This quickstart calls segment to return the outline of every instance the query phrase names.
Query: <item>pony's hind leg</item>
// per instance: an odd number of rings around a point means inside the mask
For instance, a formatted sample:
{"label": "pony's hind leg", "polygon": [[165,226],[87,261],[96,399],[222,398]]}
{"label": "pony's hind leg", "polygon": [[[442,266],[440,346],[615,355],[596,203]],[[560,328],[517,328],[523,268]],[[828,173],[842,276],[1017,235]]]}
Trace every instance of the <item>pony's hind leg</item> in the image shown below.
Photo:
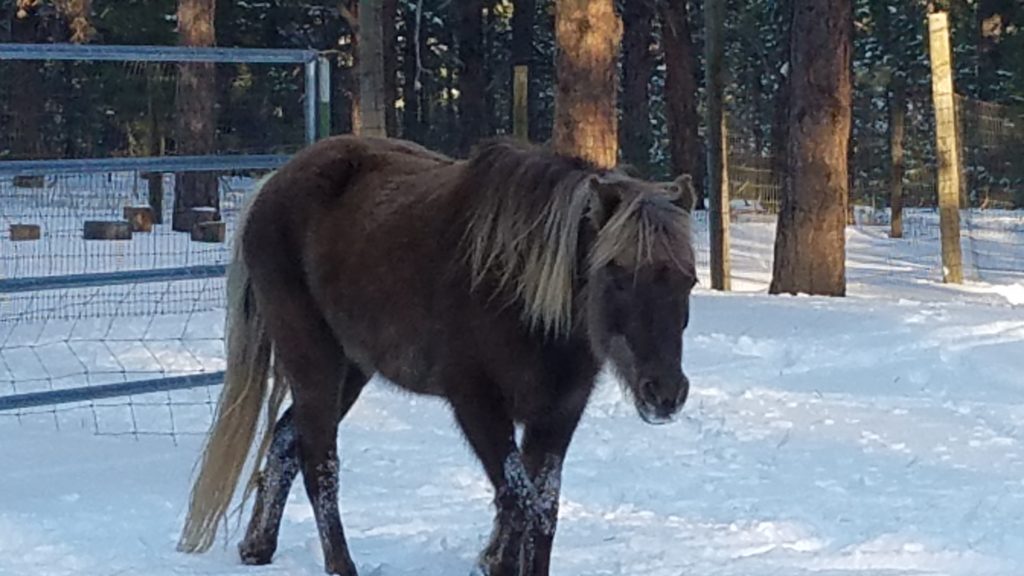
{"label": "pony's hind leg", "polygon": [[292,386],[294,415],[298,437],[298,452],[306,492],[313,510],[322,546],[326,573],[344,576],[356,576],[357,572],[349,552],[340,517],[339,502],[339,460],[337,452],[337,436],[338,424],[336,416],[340,401],[341,386],[335,383],[333,393],[308,386],[322,383],[306,381],[306,386],[301,386],[297,380],[291,380]]}
{"label": "pony's hind leg", "polygon": [[[292,398],[291,412],[294,425],[297,452],[306,492],[313,509],[322,547],[326,571],[332,574],[355,576],[356,570],[350,556],[341,521],[338,500],[338,465],[337,442],[338,415],[341,411],[345,376],[350,363],[304,283],[302,271],[286,260],[272,257],[276,246],[256,246],[250,243],[246,249],[261,254],[260,268],[254,265],[257,259],[248,257],[256,296],[264,313],[267,332],[274,343],[275,365],[286,378]],[[250,218],[249,228],[258,223]]]}
{"label": "pony's hind leg", "polygon": [[291,409],[287,409],[276,424],[272,441],[266,457],[266,462],[257,480],[255,502],[244,540],[239,545],[239,553],[243,563],[251,565],[262,565],[270,562],[276,550],[281,519],[290,488],[299,470],[296,435]]}
{"label": "pony's hind leg", "polygon": [[[242,561],[247,564],[260,565],[269,563],[276,551],[281,520],[291,486],[300,469],[297,436],[291,408],[288,408],[277,422],[264,468],[258,479],[254,507],[244,540],[238,545]],[[337,418],[340,423],[360,394],[368,379],[359,369],[350,365],[342,393],[342,406]]]}

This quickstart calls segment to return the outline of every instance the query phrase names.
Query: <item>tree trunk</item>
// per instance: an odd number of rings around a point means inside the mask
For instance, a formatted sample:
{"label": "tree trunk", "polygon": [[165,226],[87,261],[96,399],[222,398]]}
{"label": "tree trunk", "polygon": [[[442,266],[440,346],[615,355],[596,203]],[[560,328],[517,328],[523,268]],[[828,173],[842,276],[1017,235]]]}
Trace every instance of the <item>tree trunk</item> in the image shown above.
{"label": "tree trunk", "polygon": [[902,79],[894,78],[890,85],[888,101],[889,121],[889,146],[890,170],[888,186],[890,196],[891,226],[890,237],[895,238],[903,238],[903,221],[902,217],[903,201],[904,149],[905,117],[905,91]]}
{"label": "tree trunk", "polygon": [[396,104],[397,100],[397,80],[398,60],[396,22],[398,7],[398,0],[382,0],[382,16],[384,56],[384,99],[386,128],[388,136],[398,136],[399,132]]}
{"label": "tree trunk", "polygon": [[557,45],[555,111],[553,142],[556,152],[581,157],[603,168],[611,168],[617,164],[617,59],[622,26],[612,0],[557,0],[555,18],[556,40]]}
{"label": "tree trunk", "polygon": [[[888,173],[886,186],[889,198],[890,218],[890,238],[903,238],[903,220],[902,216],[903,202],[904,146],[906,106],[905,68],[906,52],[904,45],[904,40],[896,31],[894,16],[885,5],[879,5],[877,12],[872,15],[876,23],[877,37],[881,45],[883,56],[889,63],[887,71],[889,75],[886,98],[888,147]],[[854,172],[856,168],[852,163],[849,171]]]}
{"label": "tree trunk", "polygon": [[[526,127],[527,138],[533,139],[535,128],[530,120],[536,116],[537,102],[530,90],[530,85],[537,83],[532,79],[536,75],[533,69],[534,33],[534,23],[536,8],[536,0],[515,0],[511,24],[512,28],[512,54],[511,63],[513,67],[513,97],[510,102],[514,109],[509,112],[514,125],[517,114],[516,109],[517,97],[526,101],[525,114],[521,121]],[[525,93],[517,95],[515,86],[516,78],[515,69],[519,67],[525,68],[526,80]]]}
{"label": "tree trunk", "polygon": [[359,0],[358,63],[361,125],[360,134],[365,136],[386,137],[385,85],[382,4],[382,0]]}
{"label": "tree trunk", "polygon": [[[845,206],[846,204],[846,225],[851,226],[855,224],[855,218],[853,196],[856,190],[857,163],[854,133],[852,94],[852,87],[854,70],[852,53],[853,39],[855,35],[854,19],[852,15],[848,20],[848,36],[850,40],[850,49],[851,55],[847,62],[847,76],[850,80],[851,85],[850,92],[850,110],[851,118],[848,126],[846,143],[847,157],[846,167],[847,181]],[[844,255],[844,268],[845,266],[845,253]],[[843,236],[845,241],[845,230]]]}
{"label": "tree trunk", "polygon": [[359,15],[360,9],[360,0],[345,0],[342,6],[346,22],[349,28],[351,37],[349,48],[351,55],[350,65],[346,79],[346,90],[350,107],[348,124],[352,134],[362,134],[361,86],[360,67],[359,63],[360,55],[360,19]]}
{"label": "tree trunk", "polygon": [[622,124],[620,134],[620,143],[623,160],[646,175],[650,167],[650,154],[653,138],[650,116],[650,93],[649,86],[654,66],[653,55],[650,48],[652,41],[652,21],[654,14],[653,0],[628,0],[624,5],[622,19],[623,32],[622,51],[623,55],[622,64],[623,79],[622,96]]}
{"label": "tree trunk", "polygon": [[[177,154],[182,155],[198,155],[209,154],[215,152],[216,119],[215,115],[216,89],[215,69],[213,63],[187,63],[179,65],[176,98],[178,126],[177,135]],[[176,173],[174,208],[172,218],[172,228],[177,231],[190,231],[188,214],[195,207],[209,207],[219,211],[219,195],[217,174],[210,172]],[[179,45],[195,47],[213,46],[215,42],[215,0],[179,0],[177,13]]]}
{"label": "tree trunk", "polygon": [[404,107],[401,114],[401,137],[423,143],[427,134],[425,119],[425,112],[426,103],[423,98],[423,82],[421,66],[426,53],[426,33],[422,30],[425,26],[420,19],[422,15],[414,2],[403,3],[404,9],[403,18],[406,29],[406,42],[403,47],[402,58],[402,81],[401,96]]}
{"label": "tree trunk", "polygon": [[403,102],[402,127],[402,138],[422,142],[423,130],[420,118],[420,90],[418,74],[418,43],[423,43],[417,31],[419,27],[417,9],[404,2],[404,16],[405,42],[403,46],[403,79],[402,98]]}
{"label": "tree trunk", "polygon": [[[12,150],[12,160],[24,159],[35,160],[40,159],[43,149],[42,133],[40,129],[44,108],[44,100],[39,96],[45,92],[42,88],[42,67],[39,62],[27,61],[13,61],[6,64],[11,72],[10,84],[19,88],[11,92],[11,118],[8,137]],[[45,25],[36,5],[30,5],[17,11],[11,23],[11,39],[17,43],[36,43],[48,41],[45,31]]]}
{"label": "tree trunk", "polygon": [[841,296],[845,295],[845,227],[848,196],[848,151],[851,116],[851,80],[850,76],[852,0],[795,0],[791,36],[791,80],[787,160],[788,170],[778,222],[771,293],[802,293]]}
{"label": "tree trunk", "polygon": [[464,156],[488,131],[489,120],[487,103],[484,50],[483,15],[484,0],[463,0],[457,4],[458,25],[456,34],[460,61],[458,77],[458,97],[460,130],[457,151]]}
{"label": "tree trunk", "polygon": [[705,151],[699,135],[698,95],[699,75],[697,49],[693,40],[687,2],[675,0],[660,0],[659,5],[662,27],[662,39],[666,67],[665,88],[666,113],[669,136],[670,162],[673,175],[690,174],[697,198],[696,209],[705,209]]}
{"label": "tree trunk", "polygon": [[729,197],[727,129],[723,98],[725,82],[723,66],[725,37],[724,31],[725,9],[725,0],[712,0],[705,8],[705,34],[708,144],[707,149],[707,159],[709,198],[710,266],[712,289],[727,291],[731,289],[731,277],[729,231],[729,216],[730,204]]}
{"label": "tree trunk", "polygon": [[786,72],[780,75],[780,84],[775,95],[773,107],[771,143],[771,156],[773,177],[783,186],[786,179],[786,172],[788,168],[787,154],[790,88],[792,72],[792,67],[789,61],[793,15],[792,14],[792,0],[780,0],[780,9],[785,15],[783,19],[781,41],[786,48],[784,52],[786,61],[780,64],[786,66]]}

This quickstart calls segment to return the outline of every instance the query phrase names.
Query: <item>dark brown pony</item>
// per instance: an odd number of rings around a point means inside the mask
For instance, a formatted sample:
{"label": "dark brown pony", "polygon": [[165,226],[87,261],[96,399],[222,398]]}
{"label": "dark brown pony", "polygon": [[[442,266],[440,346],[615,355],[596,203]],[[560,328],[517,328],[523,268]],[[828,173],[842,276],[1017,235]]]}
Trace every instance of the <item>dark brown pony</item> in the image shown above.
{"label": "dark brown pony", "polygon": [[[190,552],[208,549],[226,513],[255,437],[263,405],[268,423],[256,454],[266,465],[251,476],[245,494],[255,491],[255,507],[239,552],[245,564],[270,563],[289,487],[300,470],[314,511],[328,573],[355,576],[338,509],[337,426],[375,372],[406,390],[444,397],[494,487],[497,512],[493,535],[478,565],[488,575],[547,575],[556,523],[562,463],[601,366],[607,359],[617,370],[644,421],[668,421],[684,403],[689,386],[681,366],[682,333],[688,322],[689,294],[696,280],[690,234],[690,186],[649,184],[581,161],[502,141],[482,144],[468,161],[456,161],[403,141],[338,136],[307,148],[266,181],[252,201],[237,236],[237,250],[228,278],[227,376],[213,427],[204,453],[179,548]],[[277,412],[287,391],[293,403],[278,421]],[[515,424],[525,426],[521,447],[515,440]]]}

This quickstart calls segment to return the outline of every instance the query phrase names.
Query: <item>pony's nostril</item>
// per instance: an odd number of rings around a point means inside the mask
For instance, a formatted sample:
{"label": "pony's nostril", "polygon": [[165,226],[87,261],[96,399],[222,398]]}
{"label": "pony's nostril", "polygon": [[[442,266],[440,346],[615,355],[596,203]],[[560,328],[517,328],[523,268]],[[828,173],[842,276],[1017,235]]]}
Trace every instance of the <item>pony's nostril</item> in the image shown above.
{"label": "pony's nostril", "polygon": [[644,378],[646,379],[641,380],[639,387],[642,399],[650,404],[655,405],[658,403],[658,396],[656,390],[656,386],[653,380]]}

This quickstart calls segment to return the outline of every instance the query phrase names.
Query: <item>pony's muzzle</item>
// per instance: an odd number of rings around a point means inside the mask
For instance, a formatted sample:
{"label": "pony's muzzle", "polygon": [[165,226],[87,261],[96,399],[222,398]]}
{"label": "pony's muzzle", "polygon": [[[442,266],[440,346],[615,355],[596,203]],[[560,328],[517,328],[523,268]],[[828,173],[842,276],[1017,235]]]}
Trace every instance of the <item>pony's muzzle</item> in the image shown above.
{"label": "pony's muzzle", "polygon": [[643,420],[650,424],[663,424],[671,421],[673,417],[683,406],[688,395],[689,385],[688,379],[683,373],[674,376],[657,378],[642,378],[638,386],[638,411]]}

